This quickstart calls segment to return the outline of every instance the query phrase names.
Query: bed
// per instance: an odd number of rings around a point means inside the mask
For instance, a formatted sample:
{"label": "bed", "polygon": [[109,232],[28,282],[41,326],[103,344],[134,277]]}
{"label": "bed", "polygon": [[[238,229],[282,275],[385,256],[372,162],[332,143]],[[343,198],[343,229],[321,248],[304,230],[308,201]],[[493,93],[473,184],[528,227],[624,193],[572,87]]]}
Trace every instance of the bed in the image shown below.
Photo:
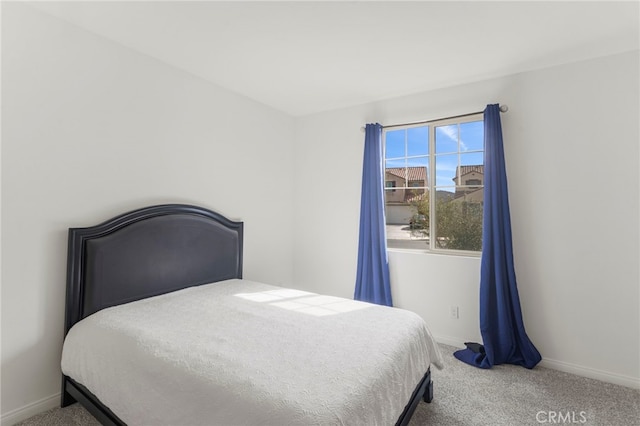
{"label": "bed", "polygon": [[280,424],[407,425],[420,400],[430,402],[433,396],[430,365],[442,366],[442,357],[424,321],[408,311],[275,286],[243,279],[243,223],[230,220],[203,207],[170,203],[131,211],[93,227],[69,229],[65,331],[62,358],[62,407],[79,402],[104,425],[184,425]]}

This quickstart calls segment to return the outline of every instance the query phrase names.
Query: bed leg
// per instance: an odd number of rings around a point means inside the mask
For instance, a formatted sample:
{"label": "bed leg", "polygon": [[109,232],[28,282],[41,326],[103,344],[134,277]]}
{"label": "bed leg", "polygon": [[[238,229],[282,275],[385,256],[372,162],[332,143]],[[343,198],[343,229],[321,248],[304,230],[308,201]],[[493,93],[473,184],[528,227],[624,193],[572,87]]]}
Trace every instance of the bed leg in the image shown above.
{"label": "bed leg", "polygon": [[427,403],[431,403],[433,399],[433,382],[429,379],[428,383],[425,389],[425,392],[423,396],[423,401]]}
{"label": "bed leg", "polygon": [[77,402],[76,399],[66,392],[64,392],[62,396],[61,405],[62,408],[66,407],[72,404]]}
{"label": "bed leg", "polygon": [[66,387],[66,379],[64,375],[63,374],[62,380],[62,384],[61,403],[61,407],[66,407],[78,401],[71,395],[71,394],[67,392]]}

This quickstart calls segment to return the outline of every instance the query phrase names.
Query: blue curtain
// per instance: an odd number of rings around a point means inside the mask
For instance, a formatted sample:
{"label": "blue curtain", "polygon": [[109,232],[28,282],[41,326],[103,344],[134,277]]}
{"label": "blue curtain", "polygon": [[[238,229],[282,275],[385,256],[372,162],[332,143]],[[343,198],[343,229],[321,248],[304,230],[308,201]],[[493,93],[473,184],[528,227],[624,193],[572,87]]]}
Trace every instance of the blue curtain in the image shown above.
{"label": "blue curtain", "polygon": [[499,104],[487,105],[484,114],[484,147],[485,151],[484,170],[484,190],[483,233],[480,286],[480,330],[484,344],[466,343],[467,348],[453,353],[460,360],[480,368],[490,368],[494,365],[507,363],[532,368],[541,360],[541,356],[525,332],[517,287],[512,250],[512,239],[506,175]]}
{"label": "blue curtain", "polygon": [[382,125],[376,124],[366,124],[362,183],[358,258],[356,285],[354,299],[383,305],[392,306],[387,252],[384,207],[384,190],[382,144]]}

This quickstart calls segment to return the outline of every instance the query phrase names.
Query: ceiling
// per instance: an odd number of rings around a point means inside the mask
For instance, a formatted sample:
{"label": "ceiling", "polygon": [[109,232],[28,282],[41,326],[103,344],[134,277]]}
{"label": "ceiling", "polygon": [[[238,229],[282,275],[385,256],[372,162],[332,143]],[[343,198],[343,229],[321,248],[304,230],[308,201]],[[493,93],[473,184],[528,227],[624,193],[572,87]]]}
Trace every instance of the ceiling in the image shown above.
{"label": "ceiling", "polygon": [[640,4],[636,2],[571,2],[511,1],[436,2],[432,1],[282,2],[157,1],[101,2],[46,2],[28,3],[33,7],[125,46],[294,116],[299,116],[334,109],[571,62],[638,49]]}

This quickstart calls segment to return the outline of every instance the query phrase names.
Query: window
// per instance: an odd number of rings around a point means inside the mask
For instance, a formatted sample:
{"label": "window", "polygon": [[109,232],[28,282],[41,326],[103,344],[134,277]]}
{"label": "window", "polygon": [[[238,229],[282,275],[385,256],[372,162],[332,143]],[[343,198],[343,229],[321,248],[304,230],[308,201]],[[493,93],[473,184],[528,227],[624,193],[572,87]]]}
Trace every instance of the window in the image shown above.
{"label": "window", "polygon": [[484,166],[483,139],[484,131],[482,113],[461,118],[435,121],[420,125],[411,125],[384,129],[385,193],[385,209],[387,224],[387,242],[389,248],[397,248],[442,251],[451,253],[480,252],[482,245],[482,225]]}

